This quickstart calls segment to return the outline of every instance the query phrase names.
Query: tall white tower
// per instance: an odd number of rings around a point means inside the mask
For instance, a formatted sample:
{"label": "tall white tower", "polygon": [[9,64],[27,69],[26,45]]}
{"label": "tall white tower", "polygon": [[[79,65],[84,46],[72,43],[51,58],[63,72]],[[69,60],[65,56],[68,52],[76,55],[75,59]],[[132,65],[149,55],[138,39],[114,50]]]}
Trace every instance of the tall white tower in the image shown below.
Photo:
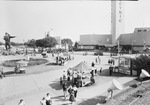
{"label": "tall white tower", "polygon": [[119,36],[124,33],[124,1],[119,0],[119,1],[116,0],[112,0],[111,3],[111,28],[112,40],[112,44],[117,44],[115,43],[119,41]]}

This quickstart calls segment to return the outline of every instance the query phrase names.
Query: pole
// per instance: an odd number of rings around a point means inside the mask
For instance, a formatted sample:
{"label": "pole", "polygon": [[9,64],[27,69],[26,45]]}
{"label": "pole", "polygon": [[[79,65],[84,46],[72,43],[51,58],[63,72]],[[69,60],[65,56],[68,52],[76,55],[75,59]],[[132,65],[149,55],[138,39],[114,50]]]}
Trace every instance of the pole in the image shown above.
{"label": "pole", "polygon": [[131,48],[131,55],[133,52],[133,40],[132,42],[131,45],[132,43]]}
{"label": "pole", "polygon": [[118,41],[118,56],[119,54],[119,39]]}

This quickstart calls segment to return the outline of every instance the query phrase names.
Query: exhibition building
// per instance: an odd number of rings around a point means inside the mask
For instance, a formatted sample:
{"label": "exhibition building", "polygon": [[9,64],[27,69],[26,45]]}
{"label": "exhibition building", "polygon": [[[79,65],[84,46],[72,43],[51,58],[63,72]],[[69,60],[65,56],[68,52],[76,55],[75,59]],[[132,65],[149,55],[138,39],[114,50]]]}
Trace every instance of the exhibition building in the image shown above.
{"label": "exhibition building", "polygon": [[131,50],[132,47],[132,50],[137,51],[141,51],[146,48],[150,47],[150,27],[148,28],[144,28],[144,27],[142,28],[135,28],[134,32],[132,33],[121,34],[118,38],[117,42],[114,44],[113,45],[112,39],[112,35],[110,34],[104,34],[102,35],[96,34],[80,35],[80,40],[79,44],[80,46],[78,47],[85,49],[93,49],[96,47],[94,46],[105,47],[113,47],[118,46],[119,43],[120,48],[125,48],[127,50]]}
{"label": "exhibition building", "polygon": [[92,34],[80,35],[79,48],[80,49],[95,49],[107,48],[112,49],[112,48],[122,51],[120,50],[130,51],[128,50],[137,51],[142,51],[149,47],[150,45],[150,41],[149,43],[150,37],[150,27],[145,27],[135,28],[133,33],[125,33],[124,31],[124,27],[125,19],[124,21],[125,11],[124,13],[125,9],[124,6],[125,2],[121,1],[111,1],[111,33],[109,34]]}

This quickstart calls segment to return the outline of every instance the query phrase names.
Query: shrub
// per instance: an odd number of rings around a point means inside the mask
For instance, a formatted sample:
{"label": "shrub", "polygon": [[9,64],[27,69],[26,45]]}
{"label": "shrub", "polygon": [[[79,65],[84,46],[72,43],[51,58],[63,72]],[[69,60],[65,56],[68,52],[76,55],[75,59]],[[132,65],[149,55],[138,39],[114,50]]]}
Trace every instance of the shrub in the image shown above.
{"label": "shrub", "polygon": [[141,55],[137,57],[134,59],[132,59],[132,69],[137,71],[137,75],[139,76],[141,72],[141,69],[143,69],[147,71],[149,74],[150,72],[150,56],[149,56],[145,54],[141,54]]}

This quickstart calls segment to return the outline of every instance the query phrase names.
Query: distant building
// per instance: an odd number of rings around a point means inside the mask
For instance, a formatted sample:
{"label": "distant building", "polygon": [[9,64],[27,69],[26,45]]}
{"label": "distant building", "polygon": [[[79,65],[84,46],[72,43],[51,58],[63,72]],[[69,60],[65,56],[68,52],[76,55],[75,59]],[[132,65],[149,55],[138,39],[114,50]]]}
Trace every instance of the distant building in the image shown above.
{"label": "distant building", "polygon": [[110,46],[115,46],[117,45],[119,40],[120,40],[119,38],[121,34],[124,34],[124,12],[125,14],[124,9],[124,2],[120,1],[112,0],[111,3],[111,34],[97,35],[99,34],[94,35],[96,34],[86,35],[80,35],[80,42],[81,48],[86,48],[84,47],[92,49],[94,48],[93,45],[105,46],[112,47]]}
{"label": "distant building", "polygon": [[[132,50],[130,49],[137,51],[141,51],[146,48],[149,47],[150,47],[150,27],[144,27],[142,28],[135,28],[134,32],[132,33],[121,34],[118,38],[119,43],[119,47],[120,46],[125,49],[128,50]],[[79,48],[84,49],[94,49],[96,45],[100,47],[104,46],[105,47],[110,47],[117,46],[116,44],[112,44],[112,37],[114,37],[110,34],[102,34],[104,35],[98,34],[88,34],[86,35],[80,35]]]}
{"label": "distant building", "polygon": [[112,35],[110,34],[98,35],[100,34],[88,34],[86,35],[80,35],[80,37],[79,46],[80,44],[82,48],[89,49],[87,48],[91,49],[95,48],[93,47],[97,45],[100,46],[104,46],[111,45],[112,41]]}
{"label": "distant building", "polygon": [[141,28],[135,28],[134,32],[133,33],[123,34],[119,37],[120,41],[120,45],[123,46],[127,46],[127,45],[132,47],[133,50],[137,51],[141,51],[147,47],[150,47],[150,27],[145,27],[147,28],[143,27]]}

